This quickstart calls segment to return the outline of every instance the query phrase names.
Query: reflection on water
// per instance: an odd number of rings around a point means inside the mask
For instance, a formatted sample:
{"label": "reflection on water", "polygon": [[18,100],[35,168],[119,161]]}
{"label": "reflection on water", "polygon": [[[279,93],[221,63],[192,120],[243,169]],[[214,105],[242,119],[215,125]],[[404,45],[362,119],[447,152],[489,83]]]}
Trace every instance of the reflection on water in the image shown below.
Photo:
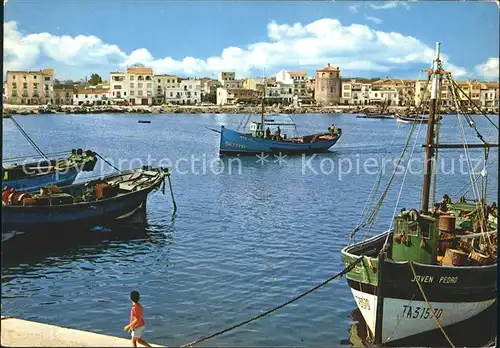
{"label": "reflection on water", "polygon": [[[174,165],[180,161],[179,169],[172,171],[173,188],[178,208],[178,217],[172,222],[172,202],[168,193],[154,192],[148,196],[147,224],[129,225],[81,233],[71,230],[20,238],[2,246],[2,312],[7,315],[73,328],[127,337],[122,328],[130,310],[127,294],[135,288],[140,291],[148,325],[147,336],[151,342],[169,346],[177,346],[245,320],[300,294],[343,269],[340,251],[359,218],[377,178],[372,167],[366,172],[362,165],[374,158],[379,164],[395,136],[393,149],[387,158],[395,158],[412,125],[399,125],[393,120],[371,122],[348,115],[299,115],[296,119],[300,133],[323,132],[333,121],[344,133],[330,153],[317,155],[305,169],[302,156],[287,156],[280,165],[272,155],[264,165],[254,156],[240,157],[241,174],[236,160],[230,173],[228,168],[231,158],[218,156],[220,135],[205,128],[237,127],[244,115],[154,115],[154,127],[145,127],[137,122],[143,115],[62,115],[24,116],[19,122],[45,152],[51,152],[78,147],[90,148],[117,164],[122,159],[140,158],[146,163],[149,155],[157,165],[160,159],[168,159]],[[344,278],[277,312],[207,342],[207,346],[337,346],[348,337],[353,320],[349,315],[355,303]],[[397,202],[402,175],[397,176],[371,232],[376,233],[386,230],[395,207],[418,207],[421,192],[422,176],[409,173],[401,200]],[[13,157],[33,153],[32,148],[9,121],[3,123],[4,157]],[[450,194],[467,185],[470,176],[456,173],[439,180],[437,195]],[[443,119],[439,134],[446,142],[457,142],[456,120],[452,117]],[[493,193],[497,191],[498,173],[492,167],[488,185]],[[415,155],[421,158],[425,133],[420,131],[420,139],[416,142]],[[490,143],[498,143],[498,131],[492,130],[483,134]],[[440,158],[456,157],[458,152],[448,151],[441,153]],[[366,330],[358,325],[353,332],[360,337]],[[362,341],[354,338],[344,345],[361,345]],[[498,149],[491,149],[490,158],[498,158]],[[488,124],[478,119],[477,124],[482,131]],[[353,163],[352,171],[346,172],[346,163]],[[476,148],[471,155],[483,155]],[[389,170],[381,182],[388,181]],[[97,166],[109,170],[109,166],[102,164]]]}
{"label": "reflection on water", "polygon": [[[468,320],[445,328],[445,331],[454,345],[458,347],[479,347],[494,346],[497,327],[497,309],[495,304],[479,315]],[[349,339],[341,342],[357,348],[371,346],[371,338],[366,324],[359,309],[354,309],[349,316],[353,321],[349,329]],[[403,346],[442,347],[446,347],[450,345],[440,330],[436,330],[415,336],[410,339],[399,340],[385,345],[386,346]]]}

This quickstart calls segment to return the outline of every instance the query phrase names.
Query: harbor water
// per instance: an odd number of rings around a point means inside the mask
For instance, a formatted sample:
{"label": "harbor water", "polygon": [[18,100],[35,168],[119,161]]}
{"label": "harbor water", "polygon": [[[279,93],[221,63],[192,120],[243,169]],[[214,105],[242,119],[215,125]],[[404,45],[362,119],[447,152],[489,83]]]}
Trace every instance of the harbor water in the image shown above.
{"label": "harbor water", "polygon": [[[173,190],[179,210],[173,217],[171,195],[156,191],[149,196],[147,207],[147,224],[138,226],[123,226],[86,232],[67,230],[48,235],[31,236],[22,235],[2,246],[2,314],[72,328],[126,337],[122,329],[129,319],[130,302],[127,296],[132,289],[140,292],[147,326],[145,340],[171,346],[183,344],[237,323],[288,300],[342,270],[340,251],[349,241],[348,235],[357,225],[381,167],[385,168],[379,192],[385,187],[412,125],[389,119],[360,119],[348,114],[293,115],[299,134],[324,132],[332,122],[343,131],[342,137],[329,153],[311,156],[264,156],[218,157],[219,134],[208,129],[237,128],[245,115],[166,114],[160,115],[33,115],[15,117],[23,128],[44,152],[49,153],[77,148],[92,149],[122,170],[147,164],[171,167]],[[343,277],[300,300],[268,316],[201,344],[207,346],[332,346],[349,345],[353,310],[357,307]],[[419,208],[422,182],[422,158],[426,124],[417,126],[407,151],[415,158],[405,175],[405,167],[398,171],[378,218],[371,230],[357,232],[357,240],[389,229],[393,213],[403,208]],[[439,151],[439,173],[436,200],[447,194],[456,201],[470,180],[463,148]],[[3,119],[3,158],[36,153],[8,119]],[[461,143],[459,124],[456,117],[445,115],[440,128],[441,142]],[[492,149],[489,156],[488,189],[490,202],[496,200],[498,177],[498,149]],[[498,133],[484,117],[475,117],[477,127],[487,141],[498,144]],[[114,170],[100,159],[93,173],[81,173],[77,181]],[[474,160],[483,158],[484,149],[470,149],[476,173],[484,168]],[[479,143],[472,130],[464,123],[468,143]],[[291,130],[282,126],[282,134],[293,135]],[[466,197],[475,198],[470,190]],[[491,119],[498,124],[498,116]]]}

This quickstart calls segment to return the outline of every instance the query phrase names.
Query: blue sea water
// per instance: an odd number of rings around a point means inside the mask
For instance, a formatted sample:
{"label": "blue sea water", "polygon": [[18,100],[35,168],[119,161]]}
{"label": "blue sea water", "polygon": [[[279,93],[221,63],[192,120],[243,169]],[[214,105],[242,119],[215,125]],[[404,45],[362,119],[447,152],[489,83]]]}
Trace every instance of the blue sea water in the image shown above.
{"label": "blue sea water", "polygon": [[[31,243],[29,238],[2,260],[2,314],[63,326],[124,337],[129,337],[121,330],[128,320],[130,305],[127,294],[134,289],[140,291],[147,324],[145,339],[158,344],[180,345],[237,323],[288,300],[343,269],[339,250],[349,242],[348,235],[357,225],[377,177],[377,171],[385,158],[385,169],[379,193],[386,185],[412,126],[391,120],[358,119],[353,115],[293,115],[299,134],[323,131],[333,122],[344,131],[342,137],[329,153],[313,156],[218,158],[219,134],[205,128],[238,127],[244,115],[40,115],[20,116],[15,118],[44,152],[49,153],[75,148],[92,149],[122,169],[149,163],[172,167],[173,190],[179,210],[173,219],[171,197],[158,191],[152,193],[147,203],[147,227],[90,232],[60,231],[56,238]],[[347,339],[352,321],[349,316],[355,305],[345,279],[341,278],[273,314],[204,343],[205,346],[337,346]],[[422,182],[422,158],[426,124],[416,128],[407,150],[415,160],[406,176],[399,170],[375,224],[370,231],[359,231],[357,239],[380,232],[390,227],[394,210],[419,208]],[[463,149],[439,151],[440,172],[436,194],[438,200],[446,193],[452,197],[468,184],[470,179]],[[10,121],[3,119],[3,158],[36,153]],[[440,128],[441,142],[461,143],[460,128],[456,117],[446,115]],[[489,158],[488,198],[495,201],[498,188],[498,149],[492,149]],[[482,117],[475,117],[477,127],[487,140],[498,144],[498,132]],[[78,181],[112,169],[100,160],[94,172],[80,174]],[[479,143],[471,128],[463,123],[468,142]],[[483,149],[469,151],[474,160],[483,158]],[[151,119],[151,124],[138,124],[139,119]],[[475,197],[470,190],[466,197]],[[292,130],[282,129],[290,136]]]}

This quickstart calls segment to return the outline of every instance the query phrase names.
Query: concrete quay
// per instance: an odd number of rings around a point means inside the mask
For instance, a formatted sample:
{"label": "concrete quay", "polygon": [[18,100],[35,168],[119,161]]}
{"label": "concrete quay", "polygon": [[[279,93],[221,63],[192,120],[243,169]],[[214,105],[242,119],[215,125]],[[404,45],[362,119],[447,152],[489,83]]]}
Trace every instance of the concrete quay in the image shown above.
{"label": "concrete quay", "polygon": [[[8,317],[2,317],[1,322],[1,346],[6,347],[132,347],[131,339],[121,338],[85,331],[59,327],[57,326]],[[148,341],[149,344],[154,347],[164,347],[166,346],[155,345]],[[139,343],[137,347],[143,347]],[[145,336],[146,341],[148,336]]]}

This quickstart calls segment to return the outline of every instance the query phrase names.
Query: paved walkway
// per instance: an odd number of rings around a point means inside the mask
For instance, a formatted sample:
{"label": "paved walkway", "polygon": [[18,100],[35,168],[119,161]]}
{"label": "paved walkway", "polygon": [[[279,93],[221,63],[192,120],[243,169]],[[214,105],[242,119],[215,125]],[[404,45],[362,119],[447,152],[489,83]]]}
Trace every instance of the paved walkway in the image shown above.
{"label": "paved walkway", "polygon": [[[12,318],[1,317],[1,345],[13,347],[111,347],[132,347],[130,339],[121,338],[79,330],[64,328],[52,325]],[[159,345],[150,344],[154,347],[164,347]]]}

